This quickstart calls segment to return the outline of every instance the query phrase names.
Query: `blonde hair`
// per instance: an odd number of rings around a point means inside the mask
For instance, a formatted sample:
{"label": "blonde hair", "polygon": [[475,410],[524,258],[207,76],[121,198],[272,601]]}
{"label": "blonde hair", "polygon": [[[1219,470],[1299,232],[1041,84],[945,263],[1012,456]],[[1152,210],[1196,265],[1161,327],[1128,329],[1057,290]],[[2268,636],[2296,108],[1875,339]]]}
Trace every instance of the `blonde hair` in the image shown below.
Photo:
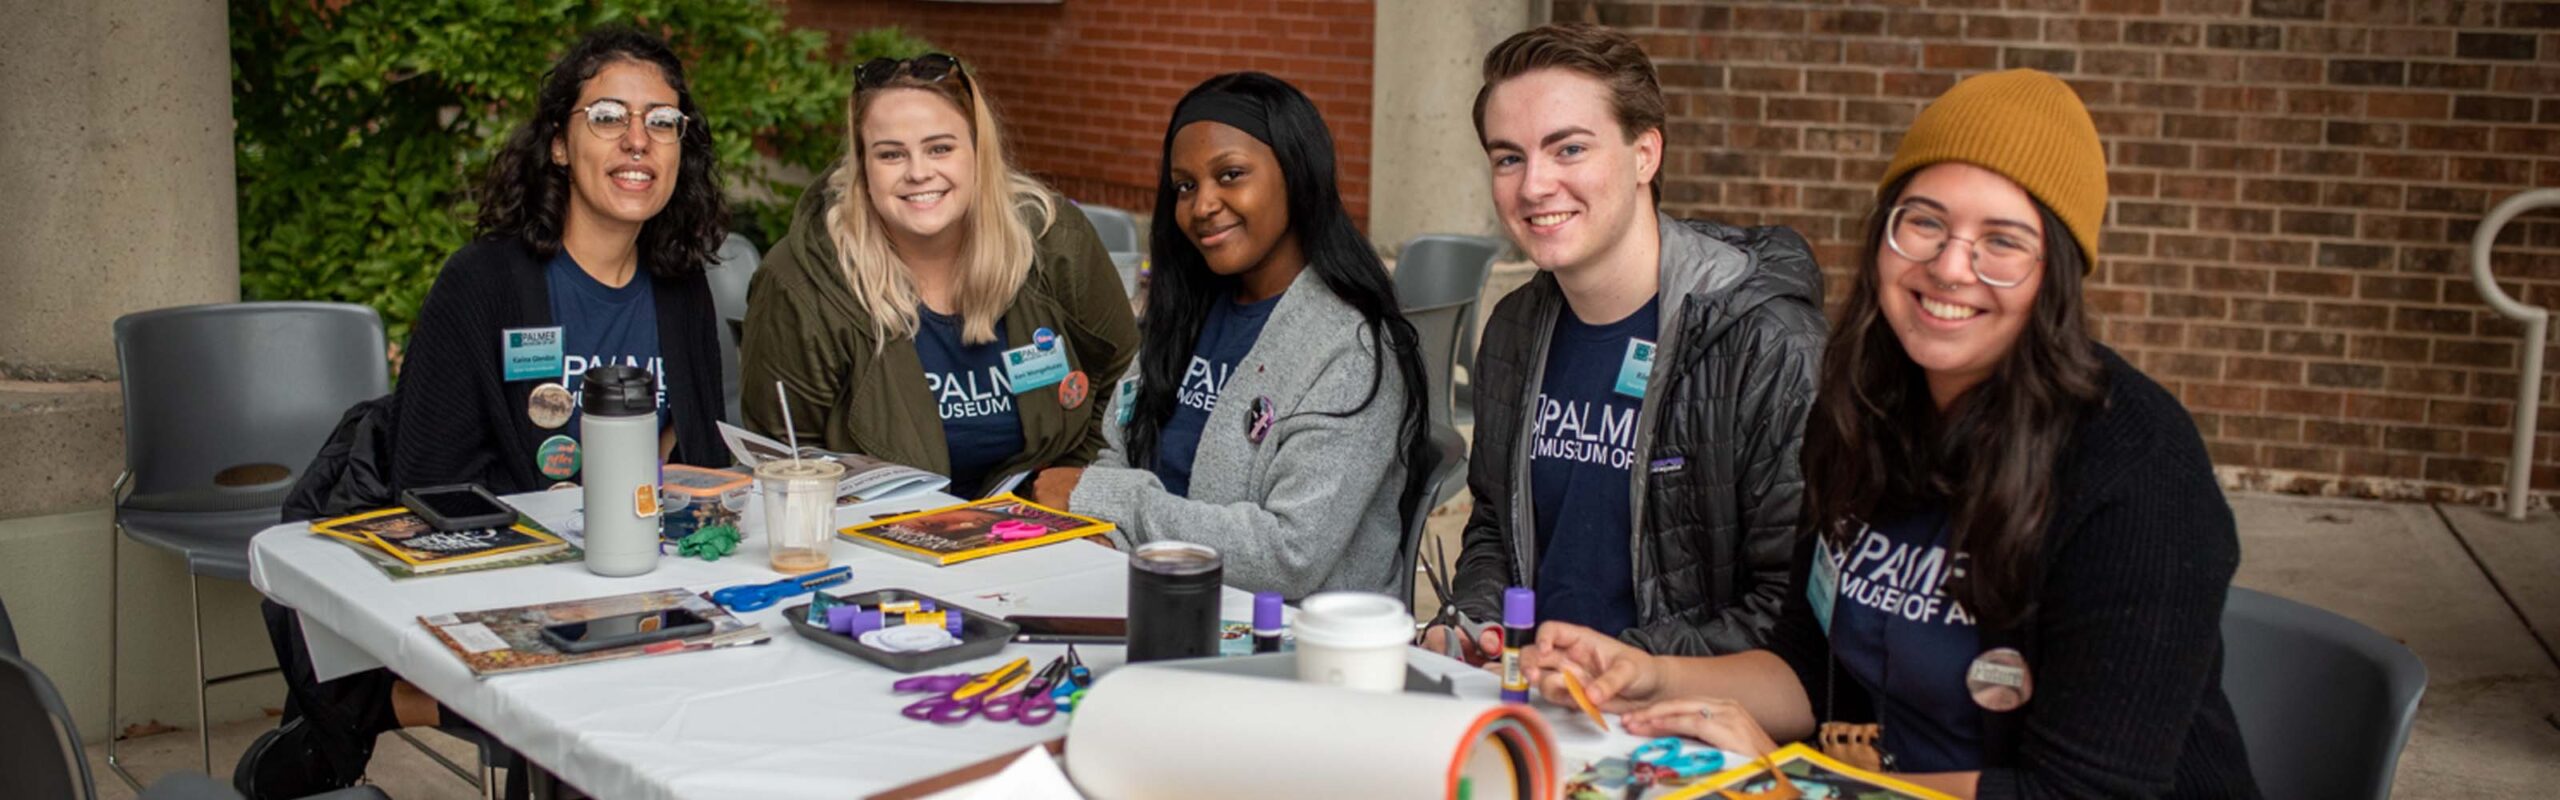
{"label": "blonde hair", "polygon": [[892,338],[914,336],[920,324],[918,291],[903,258],[891,246],[883,221],[870,204],[860,123],[871,100],[892,89],[916,89],[934,93],[971,117],[979,190],[959,223],[966,226],[953,293],[962,323],[962,342],[978,345],[998,339],[995,325],[1025,283],[1035,256],[1037,237],[1046,232],[1057,216],[1056,199],[1043,183],[1011,166],[995,111],[959,67],[950,76],[928,83],[902,71],[878,87],[856,89],[848,102],[848,154],[828,185],[839,201],[827,211],[826,222],[848,288],[872,319],[876,351]]}

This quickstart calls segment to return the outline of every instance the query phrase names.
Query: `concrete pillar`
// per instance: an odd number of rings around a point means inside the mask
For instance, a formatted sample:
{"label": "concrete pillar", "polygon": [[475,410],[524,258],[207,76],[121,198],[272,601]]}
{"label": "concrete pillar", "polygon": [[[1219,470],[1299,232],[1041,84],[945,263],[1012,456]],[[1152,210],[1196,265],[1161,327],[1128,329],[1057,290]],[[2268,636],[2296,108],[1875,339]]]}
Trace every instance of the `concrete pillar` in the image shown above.
{"label": "concrete pillar", "polygon": [[1544,3],[1537,0],[1404,0],[1376,4],[1372,123],[1370,235],[1376,243],[1392,249],[1416,234],[1463,233],[1502,237],[1490,200],[1488,169],[1473,128],[1472,103],[1481,82],[1481,58],[1494,44],[1543,18]]}
{"label": "concrete pillar", "polygon": [[[111,321],[131,310],[237,300],[239,283],[227,6],[218,0],[0,0],[0,439],[0,588],[28,659],[46,672],[64,695],[85,738],[98,743],[125,724],[156,720],[192,727],[194,715],[186,574],[181,559],[113,536],[106,496],[122,465],[121,407],[112,342]],[[209,580],[203,592],[207,667],[218,675],[273,663],[254,609],[256,593],[244,585]],[[122,548],[122,721],[106,719],[109,546]],[[215,719],[238,718],[281,703],[281,686],[270,679],[214,689]],[[139,764],[145,776],[196,762]]]}

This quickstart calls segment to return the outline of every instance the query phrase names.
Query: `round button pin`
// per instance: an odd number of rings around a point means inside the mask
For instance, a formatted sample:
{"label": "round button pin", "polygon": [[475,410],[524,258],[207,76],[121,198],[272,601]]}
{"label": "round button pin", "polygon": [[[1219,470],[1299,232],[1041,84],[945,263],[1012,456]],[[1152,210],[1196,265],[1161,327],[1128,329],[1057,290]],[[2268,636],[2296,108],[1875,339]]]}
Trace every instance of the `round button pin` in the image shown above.
{"label": "round button pin", "polygon": [[1056,343],[1056,335],[1050,328],[1041,327],[1034,330],[1032,338],[1033,343],[1040,351],[1045,352],[1053,349]]}
{"label": "round button pin", "polygon": [[561,385],[553,383],[543,383],[533,389],[528,400],[528,417],[538,427],[544,429],[559,429],[569,420],[574,403],[571,393]]}
{"label": "round button pin", "polygon": [[1057,389],[1058,400],[1062,408],[1069,410],[1080,408],[1087,400],[1089,393],[1089,379],[1082,370],[1069,372],[1060,382]]}
{"label": "round button pin", "polygon": [[554,435],[545,440],[537,450],[537,464],[542,475],[556,481],[566,480],[576,474],[580,467],[580,449],[577,440],[565,435]]}
{"label": "round button pin", "polygon": [[1972,661],[1966,673],[1966,684],[1969,693],[1978,706],[1993,712],[2014,711],[2031,699],[2033,690],[2031,673],[2022,654],[2016,649],[2003,647],[1984,652]]}

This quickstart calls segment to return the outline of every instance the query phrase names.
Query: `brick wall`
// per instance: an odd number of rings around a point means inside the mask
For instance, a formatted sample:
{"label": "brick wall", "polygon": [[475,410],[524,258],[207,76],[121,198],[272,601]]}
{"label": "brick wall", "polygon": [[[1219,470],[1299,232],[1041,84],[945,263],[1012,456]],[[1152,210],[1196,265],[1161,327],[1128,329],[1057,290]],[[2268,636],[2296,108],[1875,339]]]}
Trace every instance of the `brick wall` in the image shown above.
{"label": "brick wall", "polygon": [[1367,220],[1374,10],[1369,3],[1328,0],[1077,0],[1058,4],[989,4],[903,0],[788,0],[788,17],[794,24],[842,32],[895,24],[966,60],[1005,116],[1018,165],[1041,175],[1071,197],[1145,212],[1152,208],[1164,127],[1175,102],[1191,87],[1214,74],[1247,69],[1268,72],[1291,82],[1314,99],[1335,137],[1341,190],[1355,220]]}
{"label": "brick wall", "polygon": [[[1555,2],[1555,19],[1593,19],[1637,33],[1658,62],[1673,108],[1665,202],[1674,212],[1794,226],[1820,245],[1834,299],[1845,289],[1876,178],[1919,107],[1965,74],[2024,65],[2063,74],[2087,101],[2108,145],[2113,200],[2092,299],[2100,336],[2178,394],[2192,411],[2228,484],[2292,492],[2489,501],[2503,484],[2521,327],[2491,313],[2469,281],[2469,239],[2490,206],[2522,189],[2560,186],[2560,3],[2435,0],[1899,0],[1895,2]],[[2496,273],[2529,304],[2560,306],[2560,215],[2540,212],[2508,226],[2496,254]],[[2560,407],[2546,386],[2534,479],[2541,499],[2560,486]]]}

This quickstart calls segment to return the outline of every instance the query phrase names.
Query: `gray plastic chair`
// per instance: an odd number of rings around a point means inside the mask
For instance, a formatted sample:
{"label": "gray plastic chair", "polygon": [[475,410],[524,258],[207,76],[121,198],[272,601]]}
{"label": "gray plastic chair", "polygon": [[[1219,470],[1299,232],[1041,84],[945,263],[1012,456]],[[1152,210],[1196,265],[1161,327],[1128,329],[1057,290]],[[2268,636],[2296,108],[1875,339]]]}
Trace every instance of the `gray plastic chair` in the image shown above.
{"label": "gray plastic chair", "polygon": [[1448,234],[1417,235],[1401,247],[1393,277],[1401,304],[1410,309],[1463,301],[1469,303],[1466,325],[1460,331],[1459,365],[1471,365],[1475,335],[1475,304],[1481,300],[1493,263],[1504,247],[1500,241],[1486,237]]}
{"label": "gray plastic chair", "polygon": [[[349,304],[289,302],[186,306],[127,314],[113,323],[124,405],[125,468],[111,492],[115,526],[129,539],[184,556],[188,566],[201,756],[210,769],[205,688],[274,671],[274,667],[206,679],[198,585],[202,577],[248,581],[248,541],[254,534],[279,522],[285,494],[348,407],[388,392],[385,334],[379,316],[369,308]],[[121,725],[117,698],[120,547],[111,546],[109,725]],[[120,741],[111,736],[108,764],[131,785],[140,785],[120,762]]]}
{"label": "gray plastic chair", "polygon": [[717,252],[716,261],[706,270],[716,314],[722,322],[717,328],[721,357],[725,421],[741,422],[740,350],[747,307],[747,294],[753,278],[760,265],[760,256],[751,242],[741,235],[731,233]]}
{"label": "gray plastic chair", "polygon": [[1109,206],[1078,204],[1080,208],[1091,222],[1106,249],[1110,254],[1124,286],[1124,295],[1136,295],[1138,277],[1144,259],[1139,228],[1131,212]]}
{"label": "gray plastic chair", "polygon": [[2312,606],[2234,586],[2221,621],[2224,647],[2223,688],[2235,712],[2256,783],[2265,797],[2389,798],[2398,758],[2408,738],[2427,678],[2425,665],[2404,645],[2353,620]]}
{"label": "gray plastic chair", "polygon": [[1459,350],[1459,340],[1466,325],[1472,318],[1473,301],[1460,300],[1429,306],[1407,306],[1402,313],[1417,332],[1428,396],[1426,400],[1431,422],[1451,426],[1453,413],[1452,397],[1453,369]]}
{"label": "gray plastic chair", "polygon": [[[74,721],[53,684],[41,670],[14,654],[0,653],[0,771],[12,798],[74,798],[95,800],[97,793]],[[140,800],[240,800],[240,795],[202,773],[183,771],[168,774],[139,794]],[[314,796],[311,800],[387,800],[385,795],[373,786],[359,786]]]}
{"label": "gray plastic chair", "polygon": [[1417,502],[1406,510],[1406,527],[1400,546],[1396,572],[1398,579],[1397,596],[1407,601],[1408,612],[1414,608],[1418,554],[1430,512],[1441,504],[1433,488],[1448,485],[1454,477],[1463,475],[1467,462],[1467,443],[1456,429],[1444,423],[1433,423],[1428,430],[1430,464],[1417,467],[1426,470],[1425,491],[1422,496],[1435,499]]}

